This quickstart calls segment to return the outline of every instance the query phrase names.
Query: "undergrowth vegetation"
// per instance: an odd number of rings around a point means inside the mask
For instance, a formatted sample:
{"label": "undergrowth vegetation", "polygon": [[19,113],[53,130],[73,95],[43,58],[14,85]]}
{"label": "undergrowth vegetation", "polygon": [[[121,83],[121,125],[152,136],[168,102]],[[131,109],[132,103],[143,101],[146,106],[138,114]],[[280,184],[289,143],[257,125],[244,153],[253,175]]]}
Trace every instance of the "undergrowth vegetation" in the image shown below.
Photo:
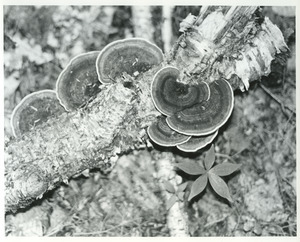
{"label": "undergrowth vegetation", "polygon": [[[122,156],[113,170],[107,174],[96,169],[71,180],[68,185],[64,185],[47,194],[44,199],[36,202],[30,207],[14,215],[10,214],[6,215],[6,235],[27,236],[170,236],[165,218],[169,208],[178,201],[184,201],[185,210],[188,215],[188,225],[191,236],[296,236],[296,91],[295,68],[295,17],[274,10],[270,7],[264,7],[261,11],[280,27],[290,50],[287,62],[278,60],[273,65],[271,74],[252,84],[248,92],[235,91],[235,105],[233,113],[228,122],[221,128],[213,146],[214,158],[205,157],[209,147],[189,155],[174,148],[141,150]],[[7,139],[13,135],[9,123],[13,108],[18,104],[23,97],[32,92],[45,89],[55,89],[56,79],[72,57],[85,52],[101,49],[112,41],[134,35],[130,6],[55,6],[4,6],[4,106],[5,135]],[[183,184],[177,192],[168,182],[165,187],[173,196],[166,206],[162,198],[161,189],[158,185],[153,157],[155,152],[170,152],[174,153],[177,166],[177,173],[182,176]],[[198,14],[199,7],[186,7],[180,6],[173,9],[173,35],[178,36],[179,22],[190,13]],[[161,7],[153,7],[152,12],[156,44],[162,48],[161,29],[163,19]],[[227,163],[228,173],[220,180],[216,172],[209,176],[210,185],[207,186],[207,170],[212,170]],[[204,161],[205,171],[197,173],[196,178],[191,169],[179,164]],[[205,176],[200,182],[195,179]]]}

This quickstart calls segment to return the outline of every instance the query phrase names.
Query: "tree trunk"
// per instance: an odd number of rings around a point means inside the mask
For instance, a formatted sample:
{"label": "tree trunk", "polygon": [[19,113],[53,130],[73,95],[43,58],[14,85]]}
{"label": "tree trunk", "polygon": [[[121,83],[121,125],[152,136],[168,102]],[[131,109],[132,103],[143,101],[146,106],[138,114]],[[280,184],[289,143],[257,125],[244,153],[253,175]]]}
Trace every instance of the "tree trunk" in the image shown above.
{"label": "tree trunk", "polygon": [[228,79],[233,88],[247,88],[250,82],[270,73],[270,65],[276,54],[286,51],[287,47],[279,29],[266,18],[262,20],[259,16],[256,7],[203,7],[199,15],[192,21],[188,20],[183,21],[185,33],[179,38],[165,62],[161,66],[155,67],[133,80],[131,76],[125,76],[125,80],[133,84],[131,89],[124,87],[120,78],[116,84],[105,86],[95,99],[85,107],[76,112],[66,113],[57,118],[49,119],[47,123],[37,127],[34,131],[28,133],[21,138],[9,141],[5,145],[5,211],[15,211],[19,208],[25,207],[48,191],[57,186],[62,182],[67,182],[69,178],[88,168],[98,167],[103,168],[113,165],[118,155],[147,145],[148,139],[145,128],[153,122],[159,114],[152,102],[150,92],[151,81],[156,72],[164,65],[174,65],[180,69],[182,81],[186,82],[190,81],[191,77],[203,78],[211,82],[222,77]]}
{"label": "tree trunk", "polygon": [[[151,13],[151,6],[132,6],[132,20],[134,24],[134,31],[135,37],[140,37],[148,40],[152,42],[154,42],[153,37],[154,32],[154,28],[152,24]],[[148,27],[145,29],[144,25]]]}

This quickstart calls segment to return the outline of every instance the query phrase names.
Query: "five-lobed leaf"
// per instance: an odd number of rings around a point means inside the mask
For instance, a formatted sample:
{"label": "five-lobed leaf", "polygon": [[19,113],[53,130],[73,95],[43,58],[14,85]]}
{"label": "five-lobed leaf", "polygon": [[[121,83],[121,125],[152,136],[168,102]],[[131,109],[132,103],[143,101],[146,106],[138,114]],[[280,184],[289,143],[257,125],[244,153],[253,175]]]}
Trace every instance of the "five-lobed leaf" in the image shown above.
{"label": "five-lobed leaf", "polygon": [[227,163],[219,164],[217,165],[212,168],[209,172],[219,176],[226,176],[231,174],[240,168],[242,166],[239,164],[234,164],[226,162]]}
{"label": "five-lobed leaf", "polygon": [[191,175],[201,175],[207,172],[206,171],[203,167],[202,167],[196,163],[194,162],[189,162],[187,163],[178,163],[174,165],[178,167],[178,168]]}
{"label": "five-lobed leaf", "polygon": [[202,192],[205,188],[207,184],[208,179],[207,177],[207,173],[200,176],[200,177],[196,179],[192,185],[190,194],[189,195],[188,201],[189,201],[194,197]]}
{"label": "five-lobed leaf", "polygon": [[213,173],[209,172],[208,173],[208,178],[211,185],[215,192],[219,195],[227,199],[228,201],[233,202],[233,201],[230,195],[228,187],[222,178],[221,178],[217,175]]}
{"label": "five-lobed leaf", "polygon": [[204,160],[204,163],[206,170],[210,170],[215,160],[215,156],[214,145],[212,144],[210,148],[207,152]]}
{"label": "five-lobed leaf", "polygon": [[[229,192],[228,186],[220,176],[226,176],[231,174],[240,168],[242,166],[237,164],[227,163],[219,164],[212,168],[215,160],[215,156],[214,145],[211,145],[210,149],[207,152],[204,161],[204,168],[194,162],[184,163],[179,163],[175,165],[180,169],[187,173],[191,175],[202,175],[196,179],[193,183],[191,189],[188,200],[190,201],[191,199],[199,194],[206,188],[208,181],[209,181],[212,187],[216,193],[222,197],[226,198],[229,202],[233,202]],[[182,200],[185,193],[183,192],[187,185],[187,183],[183,183],[176,193],[177,197]]]}

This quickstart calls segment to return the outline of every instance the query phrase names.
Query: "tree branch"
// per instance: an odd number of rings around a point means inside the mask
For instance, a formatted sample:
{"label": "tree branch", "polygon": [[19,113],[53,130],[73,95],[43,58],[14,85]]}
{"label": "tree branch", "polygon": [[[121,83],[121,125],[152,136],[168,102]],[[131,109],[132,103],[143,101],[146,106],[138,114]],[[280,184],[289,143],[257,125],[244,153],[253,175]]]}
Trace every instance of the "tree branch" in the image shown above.
{"label": "tree branch", "polygon": [[[150,92],[150,87],[153,76],[162,66],[152,68],[152,69],[134,79],[127,75],[117,80],[115,84],[103,86],[102,90],[94,100],[85,107],[76,112],[66,113],[57,118],[53,118],[33,131],[28,133],[21,138],[9,141],[5,145],[5,211],[15,211],[19,208],[25,207],[48,191],[57,186],[62,182],[88,168],[109,166],[117,155],[146,145],[148,140],[145,128],[152,123],[159,114],[152,103]],[[181,77],[184,82],[196,81],[200,78],[211,81],[221,78],[227,78],[234,88],[246,86],[263,75],[269,74],[271,62],[276,55],[288,49],[278,28],[266,18],[262,23],[257,20],[256,7],[203,7],[196,20],[179,39],[167,60],[163,65],[176,65],[181,71]],[[123,86],[124,81],[132,84],[130,89]]]}

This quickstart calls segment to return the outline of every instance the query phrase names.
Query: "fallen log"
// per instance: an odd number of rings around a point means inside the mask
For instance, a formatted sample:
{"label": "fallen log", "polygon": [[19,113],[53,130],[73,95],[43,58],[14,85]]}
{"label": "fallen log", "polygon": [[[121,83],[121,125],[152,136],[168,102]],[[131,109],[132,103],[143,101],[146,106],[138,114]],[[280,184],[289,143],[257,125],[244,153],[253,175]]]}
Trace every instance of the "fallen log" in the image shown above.
{"label": "fallen log", "polygon": [[269,74],[271,63],[276,55],[287,51],[287,47],[279,29],[266,18],[260,15],[257,7],[215,7],[202,7],[198,16],[191,16],[184,20],[181,26],[182,34],[167,57],[165,62],[134,78],[128,75],[117,79],[114,84],[104,85],[97,97],[80,110],[62,114],[56,118],[52,118],[32,131],[27,133],[20,138],[11,140],[5,143],[4,155],[5,163],[5,209],[7,213],[27,206],[36,199],[63,182],[67,183],[68,179],[86,169],[98,167],[102,169],[113,165],[119,155],[137,149],[145,147],[149,141],[145,129],[160,115],[152,103],[150,92],[151,83],[155,73],[165,65],[174,65],[180,70],[180,77],[183,82],[195,82],[199,79],[204,79],[211,82],[220,78],[226,78],[235,90],[239,86],[242,90],[249,88],[249,83]]}

